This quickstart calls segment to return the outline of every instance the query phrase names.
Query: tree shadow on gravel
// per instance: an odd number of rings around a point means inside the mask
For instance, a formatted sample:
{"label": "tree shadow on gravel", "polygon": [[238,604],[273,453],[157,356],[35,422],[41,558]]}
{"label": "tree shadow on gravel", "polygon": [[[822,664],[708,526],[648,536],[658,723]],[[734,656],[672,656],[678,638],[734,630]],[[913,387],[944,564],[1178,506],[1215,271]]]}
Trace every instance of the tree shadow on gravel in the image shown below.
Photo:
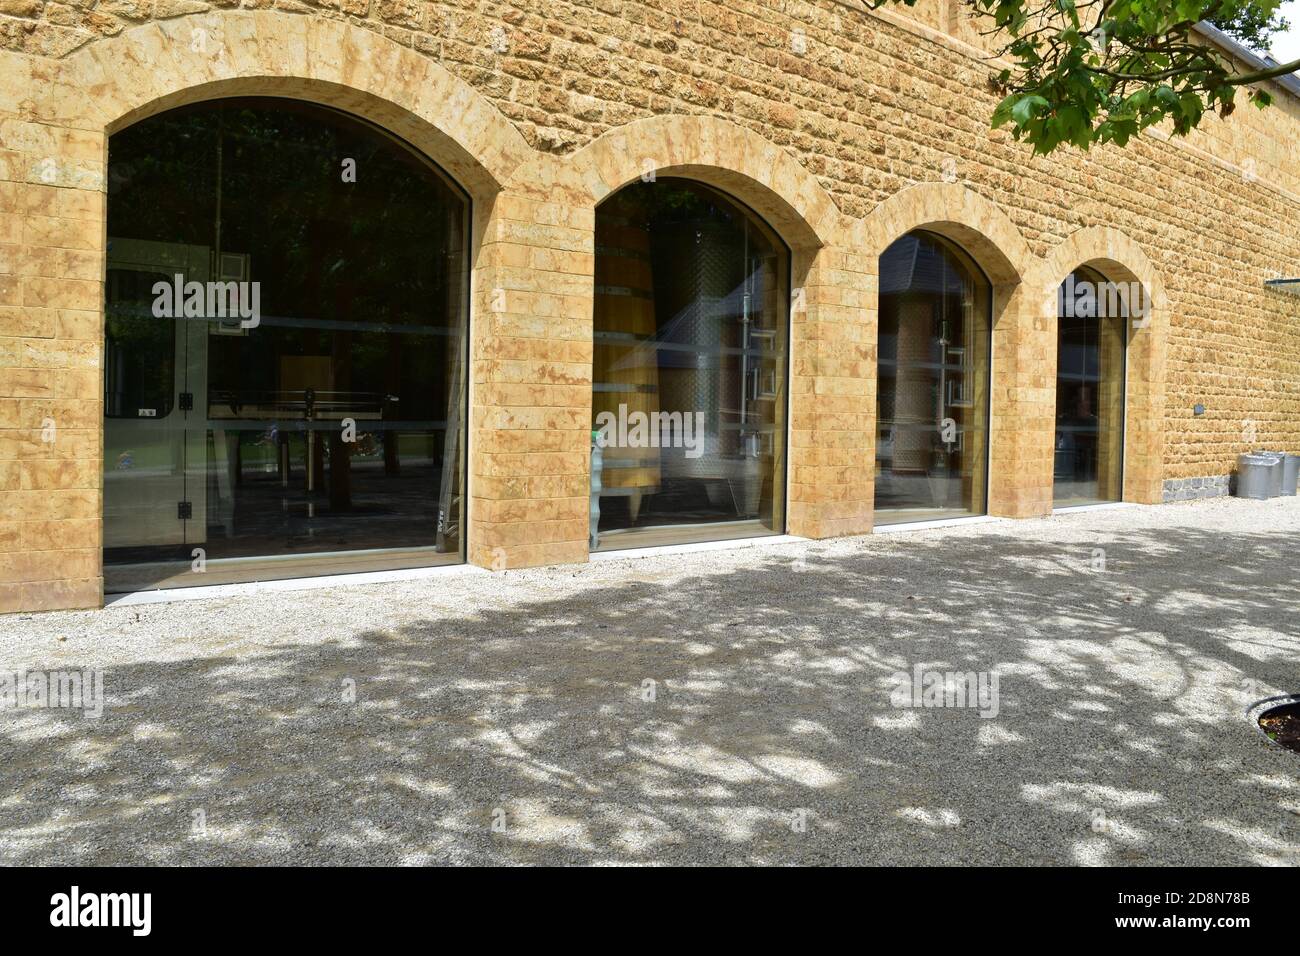
{"label": "tree shadow on gravel", "polygon": [[[679,581],[659,563],[629,564],[621,583],[479,615],[420,620],[392,633],[358,627],[313,643],[114,668],[107,675],[110,709],[100,721],[65,712],[6,712],[0,726],[0,860],[8,864],[501,863],[1300,864],[1300,786],[1296,756],[1264,744],[1242,715],[1250,700],[1300,685],[1298,551],[1280,535],[1225,535],[1177,528],[1105,534],[1103,572],[1089,543],[1026,541],[999,532],[882,543],[865,552],[830,555],[831,543],[774,548],[705,577]],[[893,675],[924,670],[998,672],[998,716],[984,720],[975,709],[895,707]]]}

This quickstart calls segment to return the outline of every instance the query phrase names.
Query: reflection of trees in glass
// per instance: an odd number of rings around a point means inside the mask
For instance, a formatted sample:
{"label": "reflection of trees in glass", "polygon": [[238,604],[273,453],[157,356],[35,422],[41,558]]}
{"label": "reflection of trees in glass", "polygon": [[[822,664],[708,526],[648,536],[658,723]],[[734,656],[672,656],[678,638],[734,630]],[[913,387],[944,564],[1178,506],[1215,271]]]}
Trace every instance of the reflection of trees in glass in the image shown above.
{"label": "reflection of trees in glass", "polygon": [[107,278],[109,303],[105,314],[105,414],[109,417],[137,418],[141,408],[154,409],[156,417],[165,416],[171,408],[174,365],[174,321],[156,318],[152,314],[152,285],[166,277],[137,270],[109,270]]}
{"label": "reflection of trees in glass", "polygon": [[706,186],[685,179],[668,178],[647,183],[634,183],[622,189],[602,205],[601,214],[606,217],[614,217],[641,228],[679,222],[688,223],[714,221],[742,227],[744,219],[740,214],[739,208],[717,201],[715,192]]}
{"label": "reflection of trees in glass", "polygon": [[[385,136],[345,116],[277,100],[273,108],[258,107],[256,100],[232,100],[170,112],[118,133],[112,140],[110,196],[115,202],[115,234],[125,237],[214,246],[236,252],[260,251],[253,268],[267,273],[272,262],[283,267],[267,294],[289,301],[309,281],[322,292],[358,286],[361,272],[383,275],[388,294],[380,296],[371,281],[360,290],[362,300],[394,322],[425,312],[412,292],[428,296],[445,277],[439,261],[449,250],[427,248],[429,218],[450,212],[448,189],[431,188],[428,166],[406,150],[395,149]],[[357,183],[342,182],[342,161],[357,160]],[[275,236],[275,249],[258,248],[263,237]],[[129,203],[132,191],[149,197],[149,203]],[[331,306],[331,296],[319,298],[324,318]],[[404,300],[405,307],[394,307],[394,291]],[[320,121],[336,115],[334,125]]]}
{"label": "reflection of trees in glass", "polygon": [[[402,344],[408,337],[328,327],[334,322],[396,326],[457,327],[463,241],[462,198],[421,159],[379,131],[342,114],[294,101],[244,99],[197,105],[151,118],[112,137],[110,195],[115,236],[197,245],[250,256],[251,279],[261,282],[262,313],[270,319],[251,336],[213,339],[210,357],[211,383],[276,379],[278,355],[334,355],[335,388],[391,393],[407,382],[404,415],[444,418],[445,395],[430,395],[435,382],[443,379],[455,337],[422,335],[418,348]],[[277,316],[324,322],[326,326],[288,327],[274,323]],[[343,182],[343,160],[356,162],[356,182]]]}

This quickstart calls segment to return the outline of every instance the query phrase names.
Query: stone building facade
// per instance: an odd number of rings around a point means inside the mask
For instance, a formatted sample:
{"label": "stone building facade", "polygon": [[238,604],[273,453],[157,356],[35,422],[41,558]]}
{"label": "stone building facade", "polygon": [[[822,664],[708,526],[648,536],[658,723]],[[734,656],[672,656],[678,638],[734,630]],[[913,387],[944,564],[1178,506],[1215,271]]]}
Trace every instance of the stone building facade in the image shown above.
{"label": "stone building facade", "polygon": [[103,384],[107,153],[110,137],[142,120],[185,105],[232,96],[288,97],[332,106],[390,131],[438,164],[471,199],[466,561],[494,570],[588,560],[596,208],[606,197],[648,175],[696,180],[733,197],[769,224],[791,251],[785,532],[815,538],[870,532],[875,512],[878,281],[881,255],[898,238],[920,229],[961,247],[992,285],[987,513],[1026,519],[1052,511],[1058,287],[1080,265],[1140,286],[1151,307],[1128,341],[1122,499],[1140,503],[1225,492],[1239,452],[1262,446],[1300,451],[1300,301],[1264,283],[1293,275],[1300,252],[1300,101],[1283,90],[1267,112],[1243,108],[1179,141],[1152,132],[1122,148],[1037,157],[987,125],[995,101],[979,36],[948,1],[870,13],[837,1],[708,3],[532,0],[464,6],[419,0],[235,0],[0,0],[0,611],[96,606],[103,602]]}

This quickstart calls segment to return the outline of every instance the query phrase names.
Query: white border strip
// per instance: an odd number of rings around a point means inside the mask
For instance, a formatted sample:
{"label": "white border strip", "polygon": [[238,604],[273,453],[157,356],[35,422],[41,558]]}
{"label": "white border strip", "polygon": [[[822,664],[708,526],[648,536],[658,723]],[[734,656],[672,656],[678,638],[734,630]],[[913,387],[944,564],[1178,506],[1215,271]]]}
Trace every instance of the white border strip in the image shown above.
{"label": "white border strip", "polygon": [[977,515],[952,518],[890,524],[873,527],[872,534],[884,534],[897,532],[916,531],[948,527],[995,522],[1011,520],[996,516]]}
{"label": "white border strip", "polygon": [[1052,514],[1056,515],[1123,508],[1130,508],[1141,507],[1135,502],[1103,502],[1094,504],[1057,507],[1053,509]]}
{"label": "white border strip", "polygon": [[811,540],[793,535],[767,535],[753,537],[675,545],[666,545],[618,550],[593,552],[588,556],[591,562],[638,559],[658,556],[704,552],[736,550],[773,544],[786,544]]}
{"label": "white border strip", "polygon": [[466,564],[457,564],[409,569],[332,575],[229,584],[152,590],[106,595],[104,608],[258,595],[269,592],[298,591],[417,580],[450,575],[457,576],[465,574],[491,574],[487,570]]}

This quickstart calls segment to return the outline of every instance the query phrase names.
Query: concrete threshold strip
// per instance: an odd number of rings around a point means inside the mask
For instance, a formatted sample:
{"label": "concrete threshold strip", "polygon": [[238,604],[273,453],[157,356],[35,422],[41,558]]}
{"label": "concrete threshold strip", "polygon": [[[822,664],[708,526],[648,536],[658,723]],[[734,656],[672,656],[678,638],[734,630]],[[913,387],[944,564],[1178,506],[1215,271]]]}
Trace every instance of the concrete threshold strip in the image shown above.
{"label": "concrete threshold strip", "polygon": [[1142,507],[1134,502],[1103,502],[1094,504],[1066,506],[1054,508],[1052,514],[1056,515],[1083,512],[1129,508]]}
{"label": "concrete threshold strip", "polygon": [[350,573],[243,583],[152,590],[106,595],[105,607],[115,607],[247,596],[275,592],[308,590],[347,586],[405,581],[452,575],[479,574],[491,574],[489,570],[466,564],[458,564],[400,570]]}
{"label": "concrete threshold strip", "polygon": [[[401,570],[341,574],[232,584],[140,591],[106,596],[105,608],[246,596],[259,594],[406,581],[448,576],[492,574],[490,570],[467,564],[459,564]],[[798,543],[811,544],[814,540],[795,535],[761,535],[749,538],[594,552],[589,555],[589,562],[629,561],[661,556],[772,547]],[[900,533],[988,523],[1006,523],[1017,519],[981,515],[893,524],[872,529],[875,535]],[[1118,502],[1055,509],[1056,515],[1126,507],[1140,507],[1136,504]]]}
{"label": "concrete threshold strip", "polygon": [[642,548],[633,548],[592,552],[589,556],[589,562],[600,562],[648,558],[657,556],[719,551],[726,551],[812,541],[809,539],[794,535],[758,535],[753,537],[707,542],[697,542],[678,545],[665,545]]}
{"label": "concrete threshold strip", "polygon": [[988,515],[969,516],[908,522],[902,522],[880,526],[873,528],[872,535],[926,530],[949,527],[998,522],[1012,520]]}
{"label": "concrete threshold strip", "polygon": [[[1027,520],[986,515],[976,515],[951,518],[899,523],[874,527],[872,534],[879,534],[929,530],[939,528],[989,523],[1003,523]],[[1094,504],[1058,507],[1053,509],[1050,516],[1060,516],[1078,513],[1125,508],[1136,508],[1144,506],[1131,502],[1105,502]]]}

